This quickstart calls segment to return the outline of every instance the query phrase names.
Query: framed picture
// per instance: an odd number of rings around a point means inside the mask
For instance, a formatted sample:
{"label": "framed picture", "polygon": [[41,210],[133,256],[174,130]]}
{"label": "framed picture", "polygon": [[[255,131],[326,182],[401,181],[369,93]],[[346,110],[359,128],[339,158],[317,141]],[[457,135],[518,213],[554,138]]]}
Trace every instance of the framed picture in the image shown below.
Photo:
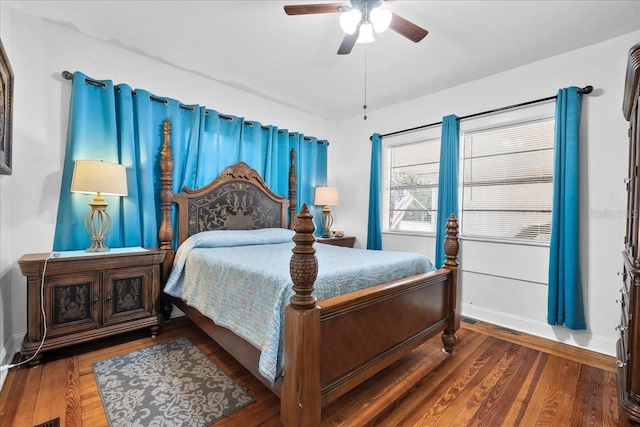
{"label": "framed picture", "polygon": [[13,97],[14,75],[1,40],[0,41],[0,174],[11,175],[12,171],[12,113]]}

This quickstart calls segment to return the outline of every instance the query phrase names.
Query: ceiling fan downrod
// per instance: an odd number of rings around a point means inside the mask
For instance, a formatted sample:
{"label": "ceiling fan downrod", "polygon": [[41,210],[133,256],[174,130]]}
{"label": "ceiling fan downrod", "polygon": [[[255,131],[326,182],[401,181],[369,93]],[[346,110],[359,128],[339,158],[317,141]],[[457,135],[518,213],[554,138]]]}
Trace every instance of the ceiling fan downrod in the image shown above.
{"label": "ceiling fan downrod", "polygon": [[364,76],[364,103],[363,107],[364,111],[364,115],[363,120],[367,120],[367,47],[365,43],[364,54],[365,59]]}

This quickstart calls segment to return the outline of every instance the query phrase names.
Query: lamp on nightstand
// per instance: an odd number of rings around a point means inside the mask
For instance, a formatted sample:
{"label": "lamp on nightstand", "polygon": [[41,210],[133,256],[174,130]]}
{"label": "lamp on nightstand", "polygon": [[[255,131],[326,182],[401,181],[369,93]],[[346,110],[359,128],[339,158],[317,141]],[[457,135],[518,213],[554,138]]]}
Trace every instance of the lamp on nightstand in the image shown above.
{"label": "lamp on nightstand", "polygon": [[322,187],[315,187],[314,205],[324,205],[321,223],[322,221],[323,231],[322,237],[326,238],[331,237],[331,227],[333,223],[333,218],[331,214],[329,205],[339,205],[339,196],[337,187],[331,187],[326,186]]}
{"label": "lamp on nightstand", "polygon": [[102,195],[109,195],[126,196],[128,193],[127,189],[126,168],[120,164],[91,160],[75,160],[71,189],[73,193],[97,194],[89,205],[91,208],[84,217],[84,225],[92,240],[92,245],[85,251],[90,252],[105,252],[110,250],[105,246],[104,239],[111,226],[111,217],[106,209],[108,205]]}

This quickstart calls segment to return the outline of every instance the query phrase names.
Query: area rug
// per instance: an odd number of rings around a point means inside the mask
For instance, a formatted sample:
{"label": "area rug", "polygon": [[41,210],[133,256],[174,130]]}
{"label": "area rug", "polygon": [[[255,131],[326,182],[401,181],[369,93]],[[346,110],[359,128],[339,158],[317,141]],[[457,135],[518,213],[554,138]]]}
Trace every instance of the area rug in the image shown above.
{"label": "area rug", "polygon": [[207,426],[250,403],[254,400],[244,388],[239,386],[214,363],[185,337],[176,340],[91,364],[109,423],[111,427],[146,426],[176,426],[202,427]]}

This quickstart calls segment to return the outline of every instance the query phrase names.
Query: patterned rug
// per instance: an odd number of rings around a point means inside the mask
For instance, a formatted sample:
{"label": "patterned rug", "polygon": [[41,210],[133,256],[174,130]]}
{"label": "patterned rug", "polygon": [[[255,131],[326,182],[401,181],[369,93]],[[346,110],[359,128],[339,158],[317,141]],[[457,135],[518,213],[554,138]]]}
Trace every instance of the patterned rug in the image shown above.
{"label": "patterned rug", "polygon": [[205,427],[250,403],[254,400],[245,389],[239,386],[185,337],[179,339],[140,350],[92,364],[93,370],[108,420],[112,427],[139,426],[182,426]]}

